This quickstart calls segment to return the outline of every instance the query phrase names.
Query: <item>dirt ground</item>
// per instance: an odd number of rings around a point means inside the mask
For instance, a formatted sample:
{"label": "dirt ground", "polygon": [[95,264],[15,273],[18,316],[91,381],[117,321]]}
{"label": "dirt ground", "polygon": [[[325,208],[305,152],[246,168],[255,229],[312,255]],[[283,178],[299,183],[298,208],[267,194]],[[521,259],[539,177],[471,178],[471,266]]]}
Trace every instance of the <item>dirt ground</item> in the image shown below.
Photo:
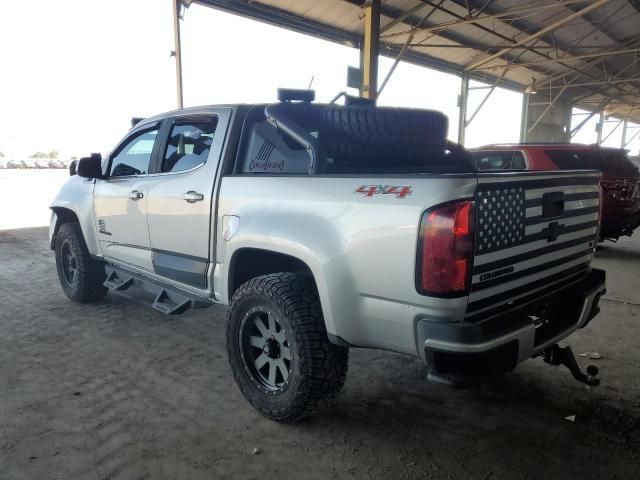
{"label": "dirt ground", "polygon": [[[600,249],[596,263],[608,270],[609,293],[602,303],[602,314],[586,329],[573,335],[569,342],[576,352],[598,351],[604,358],[596,361],[604,385],[590,391],[573,380],[567,370],[532,359],[497,381],[459,392],[427,384],[425,367],[416,359],[387,352],[353,349],[346,388],[333,409],[314,419],[291,426],[276,424],[257,415],[241,396],[230,375],[225,356],[223,328],[224,309],[215,307],[172,318],[113,294],[98,305],[76,305],[66,299],[57,282],[53,257],[46,244],[46,228],[0,231],[0,479],[252,479],[291,478],[318,479],[341,478],[374,479],[640,479],[640,292],[640,235]],[[575,422],[564,419],[575,414]]]}

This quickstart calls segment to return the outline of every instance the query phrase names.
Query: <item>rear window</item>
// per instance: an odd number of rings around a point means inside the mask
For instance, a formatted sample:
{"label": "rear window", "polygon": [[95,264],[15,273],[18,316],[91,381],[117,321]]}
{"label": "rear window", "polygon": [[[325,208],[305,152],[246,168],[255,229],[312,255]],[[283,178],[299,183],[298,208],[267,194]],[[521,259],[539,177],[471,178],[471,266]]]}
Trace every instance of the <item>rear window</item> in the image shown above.
{"label": "rear window", "polygon": [[473,157],[479,170],[522,170],[527,168],[526,161],[522,152],[520,151],[476,151],[472,153]]}
{"label": "rear window", "polygon": [[[410,122],[392,122],[388,119],[402,119],[405,113],[397,109],[376,109],[372,107],[298,104],[278,104],[270,107],[283,121],[276,127],[266,117],[264,107],[256,107],[248,113],[243,130],[241,145],[236,164],[235,173],[304,175],[311,174],[412,174],[469,172],[474,170],[473,160],[467,151],[451,145],[446,141],[447,118],[438,112],[407,111],[406,116],[417,115],[424,121],[425,129],[409,127]],[[316,155],[315,164],[311,154],[290,133],[291,127],[315,146]]]}
{"label": "rear window", "polygon": [[587,169],[599,170],[605,173],[620,175],[637,174],[638,168],[628,157],[624,151],[600,149],[602,150],[547,150],[546,152],[552,161],[562,170]]}

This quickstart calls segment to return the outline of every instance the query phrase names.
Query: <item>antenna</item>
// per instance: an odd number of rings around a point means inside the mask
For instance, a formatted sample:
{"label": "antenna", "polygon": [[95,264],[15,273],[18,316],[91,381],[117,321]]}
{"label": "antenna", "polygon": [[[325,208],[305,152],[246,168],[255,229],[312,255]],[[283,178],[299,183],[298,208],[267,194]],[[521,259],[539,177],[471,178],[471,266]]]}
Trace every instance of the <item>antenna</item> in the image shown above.
{"label": "antenna", "polygon": [[307,88],[307,90],[311,90],[312,85],[315,77],[314,76],[313,74],[311,78],[311,79]]}

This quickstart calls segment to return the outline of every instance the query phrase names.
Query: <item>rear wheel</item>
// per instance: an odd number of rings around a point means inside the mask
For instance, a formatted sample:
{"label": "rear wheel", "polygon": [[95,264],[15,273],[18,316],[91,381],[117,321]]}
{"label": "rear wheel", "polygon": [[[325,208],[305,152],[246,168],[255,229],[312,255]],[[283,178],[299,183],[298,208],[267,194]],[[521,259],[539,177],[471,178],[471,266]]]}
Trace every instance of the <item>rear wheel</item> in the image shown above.
{"label": "rear wheel", "polygon": [[291,273],[277,273],[254,278],[241,286],[235,293],[227,313],[226,336],[228,357],[236,382],[244,396],[261,414],[276,421],[291,422],[304,418],[332,400],[341,390],[345,382],[348,365],[348,349],[329,343],[315,286],[308,276]]}
{"label": "rear wheel", "polygon": [[64,223],[56,233],[55,254],[58,277],[64,293],[73,301],[81,303],[93,302],[104,298],[108,290],[103,284],[106,277],[103,264],[91,258],[85,243],[79,223]]}

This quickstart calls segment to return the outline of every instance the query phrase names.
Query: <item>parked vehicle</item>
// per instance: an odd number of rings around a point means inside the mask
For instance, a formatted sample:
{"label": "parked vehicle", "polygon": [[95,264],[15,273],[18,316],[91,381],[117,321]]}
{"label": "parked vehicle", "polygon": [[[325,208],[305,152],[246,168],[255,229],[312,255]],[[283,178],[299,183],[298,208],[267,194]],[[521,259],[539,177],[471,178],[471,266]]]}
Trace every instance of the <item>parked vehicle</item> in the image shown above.
{"label": "parked vehicle", "polygon": [[34,163],[35,168],[42,169],[50,168],[49,167],[49,165],[50,159],[35,159],[33,163]]}
{"label": "parked vehicle", "polygon": [[64,161],[56,159],[50,159],[47,163],[47,168],[62,169],[67,168],[67,166]]}
{"label": "parked vehicle", "polygon": [[378,107],[349,100],[347,106],[311,104],[308,92],[284,91],[278,104],[186,108],[139,121],[105,160],[98,153],[81,160],[51,206],[51,242],[63,291],[73,302],[99,301],[109,290],[143,299],[167,315],[217,303],[227,305],[226,339],[229,362],[236,382],[246,399],[262,414],[277,421],[293,421],[307,416],[336,395],[346,381],[349,347],[381,348],[414,356],[427,363],[429,381],[463,387],[513,369],[520,362],[540,354],[551,364],[566,364],[578,380],[595,386],[597,368],[582,374],[569,349],[558,348],[557,342],[592,321],[605,288],[605,273],[590,266],[597,239],[600,173],[595,171],[530,173],[477,172],[471,156],[462,147],[446,142],[447,118],[439,112]]}
{"label": "parked vehicle", "polygon": [[10,169],[23,169],[28,168],[28,163],[23,160],[10,160],[7,164],[7,168]]}
{"label": "parked vehicle", "polygon": [[626,150],[602,147],[595,145],[569,144],[502,144],[481,147],[471,151],[479,170],[557,170],[596,169],[602,172],[603,207],[602,222],[600,234],[602,240],[607,239],[616,240],[621,236],[630,236],[640,224],[640,169],[628,158]]}

